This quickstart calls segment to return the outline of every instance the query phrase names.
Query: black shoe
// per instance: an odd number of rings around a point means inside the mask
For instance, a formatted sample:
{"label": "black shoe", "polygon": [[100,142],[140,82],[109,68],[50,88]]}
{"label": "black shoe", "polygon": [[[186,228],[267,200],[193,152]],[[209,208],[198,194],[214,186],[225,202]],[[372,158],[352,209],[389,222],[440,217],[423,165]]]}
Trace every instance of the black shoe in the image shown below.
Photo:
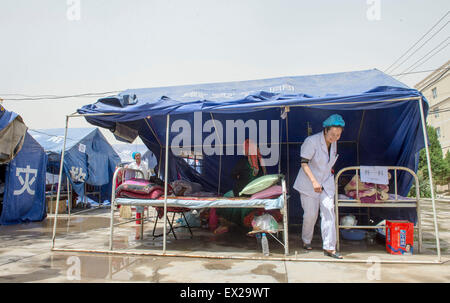
{"label": "black shoe", "polygon": [[336,251],[333,253],[326,250],[324,250],[324,255],[327,256],[338,259],[343,259],[343,257]]}
{"label": "black shoe", "polygon": [[312,248],[311,244],[307,244],[303,243],[303,248],[306,250],[312,250]]}

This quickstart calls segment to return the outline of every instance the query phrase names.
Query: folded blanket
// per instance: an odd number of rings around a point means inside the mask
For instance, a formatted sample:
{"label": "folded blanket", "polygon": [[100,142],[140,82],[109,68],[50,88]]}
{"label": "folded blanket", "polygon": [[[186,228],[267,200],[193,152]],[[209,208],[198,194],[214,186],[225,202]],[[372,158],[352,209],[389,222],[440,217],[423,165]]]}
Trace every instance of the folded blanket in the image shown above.
{"label": "folded blanket", "polygon": [[[345,194],[349,197],[356,199],[358,195],[362,203],[374,203],[378,200],[379,201],[383,201],[389,198],[388,192],[390,187],[387,185],[378,184],[361,182],[358,175],[354,175],[350,182],[344,187]],[[358,194],[357,192],[357,188],[356,184],[358,184]]]}
{"label": "folded blanket", "polygon": [[155,188],[163,188],[160,186],[149,182],[149,181],[142,179],[130,179],[125,181],[116,188],[116,194],[120,193],[121,191],[125,191],[142,194],[148,194],[152,192]]}
{"label": "folded blanket", "polygon": [[202,187],[201,184],[184,180],[176,180],[171,183],[171,185],[174,191],[175,195],[189,195],[202,191]]}
{"label": "folded blanket", "polygon": [[157,199],[164,195],[164,189],[163,189],[158,186],[156,186],[160,188],[154,188],[154,190],[147,194],[144,194],[126,191],[120,191],[117,197],[129,198],[142,199]]}

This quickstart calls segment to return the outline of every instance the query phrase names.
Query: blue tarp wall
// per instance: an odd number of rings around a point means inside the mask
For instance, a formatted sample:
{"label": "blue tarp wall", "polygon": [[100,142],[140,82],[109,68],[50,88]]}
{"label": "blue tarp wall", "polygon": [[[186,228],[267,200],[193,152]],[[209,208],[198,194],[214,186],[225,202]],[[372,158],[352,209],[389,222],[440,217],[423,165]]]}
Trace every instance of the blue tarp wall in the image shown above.
{"label": "blue tarp wall", "polygon": [[26,132],[24,143],[21,150],[17,154],[6,166],[5,187],[3,206],[0,222],[3,225],[8,225],[34,221],[42,221],[46,216],[45,191],[45,182],[47,157],[42,147]]}
{"label": "blue tarp wall", "polygon": [[[99,99],[96,103],[83,106],[78,110],[78,114],[100,114],[109,113],[114,115],[84,117],[89,123],[115,131],[122,126],[135,130],[142,140],[159,160],[162,152],[161,172],[164,172],[164,148],[166,140],[166,115],[170,114],[171,129],[169,143],[182,132],[182,128],[173,128],[174,124],[191,126],[192,145],[204,142],[214,134],[218,121],[224,128],[219,141],[217,137],[215,143],[230,144],[243,142],[226,142],[229,135],[237,136],[236,129],[226,132],[227,120],[248,122],[253,119],[260,129],[260,121],[277,121],[279,137],[269,126],[267,134],[267,142],[279,147],[280,163],[269,167],[267,173],[278,173],[279,169],[286,176],[290,196],[289,205],[290,224],[300,222],[302,213],[299,195],[292,187],[300,167],[300,148],[310,129],[313,134],[322,130],[322,123],[329,115],[337,113],[343,116],[346,126],[338,145],[339,159],[336,164],[336,169],[354,165],[405,166],[417,172],[419,152],[424,146],[418,98],[421,98],[426,117],[429,104],[419,91],[411,88],[378,70],[369,70],[319,75],[288,77],[260,80],[153,88],[129,89],[117,95]],[[225,154],[221,157],[217,154],[209,156],[204,154],[202,175],[193,170],[181,159],[170,152],[169,163],[169,181],[182,177],[202,184],[208,191],[224,193],[232,188],[230,172],[239,157]],[[398,179],[400,195],[407,196],[413,180],[408,174],[402,172]],[[405,209],[389,210],[389,219],[408,219],[415,222],[415,214]],[[213,120],[208,129],[201,129],[207,120]],[[194,115],[202,119],[201,124],[195,124]],[[235,146],[235,155],[243,147]],[[282,115],[287,107],[289,111],[286,117]],[[386,212],[379,217],[387,218]]]}
{"label": "blue tarp wall", "polygon": [[[90,185],[99,186],[101,191],[101,201],[110,200],[111,196],[112,178],[115,168],[120,162],[120,158],[100,131],[96,128],[70,128],[68,131],[64,159],[63,171],[64,175],[69,177],[69,181],[75,191],[80,197],[84,196],[84,187],[85,183]],[[44,129],[40,130],[30,130],[30,133],[43,147],[48,156],[48,162],[47,171],[54,174],[59,174],[61,155],[64,139],[65,129]],[[97,195],[88,196],[95,201],[99,203]]]}

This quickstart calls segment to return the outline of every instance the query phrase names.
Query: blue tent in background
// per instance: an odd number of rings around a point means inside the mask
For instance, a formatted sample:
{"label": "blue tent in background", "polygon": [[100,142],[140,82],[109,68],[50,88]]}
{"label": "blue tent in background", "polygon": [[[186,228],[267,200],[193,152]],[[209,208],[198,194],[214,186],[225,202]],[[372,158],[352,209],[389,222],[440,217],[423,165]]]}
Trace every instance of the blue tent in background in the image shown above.
{"label": "blue tent in background", "polygon": [[[101,193],[101,201],[98,201],[98,195],[88,196],[95,201],[102,202],[106,200],[110,200],[111,194],[112,178],[115,168],[120,162],[120,158],[100,131],[96,128],[73,128],[68,130],[65,152],[63,169],[64,177],[68,176],[69,181],[76,193],[80,196],[85,196],[85,183],[91,185],[100,187]],[[61,155],[63,144],[65,129],[44,129],[40,130],[29,130],[30,133],[43,147],[48,156],[47,172],[54,174],[59,174]]]}
{"label": "blue tent in background", "polygon": [[[42,221],[46,216],[45,193],[45,181],[47,157],[42,147],[26,131],[26,127],[19,126],[19,129],[24,129],[25,131],[18,136],[14,135],[19,141],[9,141],[2,137],[2,144],[8,142],[11,144],[10,149],[15,151],[8,163],[3,165],[1,172],[3,175],[0,179],[5,181],[4,186],[3,204],[1,213],[0,222],[3,225],[15,224],[33,221]],[[6,129],[15,121],[23,121],[16,113],[7,111],[2,107],[0,119],[0,132]],[[21,148],[19,149],[17,143]]]}
{"label": "blue tent in background", "polygon": [[[318,75],[287,77],[259,80],[152,88],[130,89],[116,95],[99,99],[96,103],[83,106],[78,111],[91,124],[109,129],[115,134],[131,140],[138,135],[158,159],[163,159],[159,164],[160,172],[164,172],[164,153],[166,139],[167,115],[170,115],[169,143],[181,132],[180,124],[191,126],[192,146],[202,143],[216,132],[215,144],[240,144],[244,142],[225,142],[229,135],[237,135],[233,129],[228,133],[226,129],[227,121],[269,121],[276,121],[278,135],[269,125],[267,133],[267,143],[276,145],[279,150],[279,163],[268,167],[268,173],[285,173],[290,196],[289,205],[289,220],[301,221],[301,208],[298,194],[292,187],[300,165],[300,146],[308,135],[322,130],[322,122],[332,114],[337,113],[343,116],[346,126],[338,145],[339,158],[335,169],[357,165],[384,166],[405,166],[417,172],[419,152],[424,146],[419,101],[423,104],[425,118],[428,111],[428,103],[422,94],[376,69],[368,70]],[[170,151],[169,156],[169,181],[182,177],[202,184],[206,190],[224,193],[232,188],[232,180],[228,177],[238,157],[225,154],[223,148],[224,155],[207,155],[202,150],[202,173],[197,172]],[[412,184],[412,177],[400,172],[398,179],[398,193],[406,197]],[[205,130],[203,126],[209,119],[211,127]],[[235,146],[235,155],[241,147]],[[203,121],[196,126],[199,118]],[[402,208],[402,213],[408,212]]]}
{"label": "blue tent in background", "polygon": [[34,221],[42,221],[46,216],[45,191],[45,183],[47,156],[41,146],[27,133],[21,150],[11,162],[7,165],[6,172],[6,187],[0,223],[3,225]]}

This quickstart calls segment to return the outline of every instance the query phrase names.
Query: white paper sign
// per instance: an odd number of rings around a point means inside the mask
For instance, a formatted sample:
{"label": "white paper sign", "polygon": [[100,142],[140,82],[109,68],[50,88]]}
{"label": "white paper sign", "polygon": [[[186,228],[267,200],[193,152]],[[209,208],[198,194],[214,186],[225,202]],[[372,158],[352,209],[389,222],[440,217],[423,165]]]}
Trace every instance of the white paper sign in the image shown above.
{"label": "white paper sign", "polygon": [[86,145],[80,143],[79,146],[79,150],[80,152],[85,153],[86,149]]}
{"label": "white paper sign", "polygon": [[386,185],[389,184],[388,174],[388,170],[387,167],[379,166],[360,166],[361,182],[378,184],[382,184]]}

